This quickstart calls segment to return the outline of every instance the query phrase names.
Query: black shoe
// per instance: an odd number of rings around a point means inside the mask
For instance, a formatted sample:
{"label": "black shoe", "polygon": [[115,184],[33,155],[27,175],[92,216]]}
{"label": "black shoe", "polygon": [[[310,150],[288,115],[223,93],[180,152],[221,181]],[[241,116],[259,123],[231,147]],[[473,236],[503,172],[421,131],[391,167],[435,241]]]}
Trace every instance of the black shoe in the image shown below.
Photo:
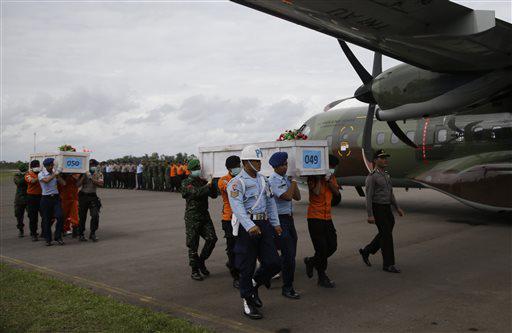
{"label": "black shoe", "polygon": [[203,278],[199,272],[199,270],[193,270],[191,274],[191,278],[194,280],[199,281],[203,281]]}
{"label": "black shoe", "polygon": [[64,241],[61,239],[57,239],[56,241],[59,245],[63,246],[61,245],[65,245]]}
{"label": "black shoe", "polygon": [[325,288],[333,288],[335,287],[335,283],[332,281],[325,275],[326,276],[320,277],[318,281],[318,285]]}
{"label": "black shoe", "polygon": [[207,277],[211,274],[210,273],[206,267],[205,264],[204,260],[203,262],[202,260],[199,264],[199,269],[201,273],[202,274],[206,277]]}
{"label": "black shoe", "polygon": [[81,242],[86,242],[87,240],[84,235],[80,235],[78,240]]}
{"label": "black shoe", "polygon": [[369,260],[369,253],[365,252],[363,249],[359,249],[359,252],[362,257],[363,260],[366,265],[370,267],[372,266]]}
{"label": "black shoe", "polygon": [[282,291],[282,295],[285,297],[292,299],[300,299],[300,294],[299,294],[292,288],[287,290],[283,289]]}
{"label": "black shoe", "polygon": [[259,299],[258,290],[256,287],[253,292],[253,294],[251,298],[252,302],[252,303],[255,307],[259,308],[263,307],[263,304],[260,298]]}
{"label": "black shoe", "polygon": [[383,270],[387,272],[394,273],[401,273],[400,269],[399,269],[393,265],[390,266],[384,267],[383,266]]}
{"label": "black shoe", "polygon": [[77,238],[79,237],[79,233],[78,228],[74,227],[72,229],[72,238]]}
{"label": "black shoe", "polygon": [[39,240],[37,234],[36,235],[32,235],[32,241],[35,242]]}
{"label": "black shoe", "polygon": [[234,279],[233,282],[233,287],[237,289],[241,288],[240,287],[239,285],[239,281],[238,279]]}
{"label": "black shoe", "polygon": [[24,230],[23,229],[19,229],[18,237],[21,238],[25,237],[24,236]]}
{"label": "black shoe", "polygon": [[304,261],[306,268],[306,274],[308,278],[312,278],[313,276],[314,270],[314,266],[311,259],[312,258],[306,257],[305,256]]}
{"label": "black shoe", "polygon": [[94,242],[97,242],[98,240],[98,239],[95,234],[90,234],[89,239],[90,239]]}
{"label": "black shoe", "polygon": [[254,305],[250,304],[251,302],[245,299],[243,299],[243,310],[242,312],[243,314],[251,319],[262,319],[263,317],[261,313],[259,311]]}
{"label": "black shoe", "polygon": [[52,242],[50,241],[46,241],[46,246],[52,246]]}

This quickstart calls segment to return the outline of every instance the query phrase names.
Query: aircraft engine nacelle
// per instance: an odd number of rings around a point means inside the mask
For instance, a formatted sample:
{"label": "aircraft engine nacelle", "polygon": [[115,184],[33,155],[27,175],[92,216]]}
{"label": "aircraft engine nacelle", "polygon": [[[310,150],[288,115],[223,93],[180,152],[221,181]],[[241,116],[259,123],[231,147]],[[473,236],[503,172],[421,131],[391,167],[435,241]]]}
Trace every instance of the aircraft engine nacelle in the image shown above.
{"label": "aircraft engine nacelle", "polygon": [[403,64],[392,68],[382,73],[374,79],[371,85],[371,95],[380,108],[376,113],[377,119],[385,121],[394,121],[408,119],[415,119],[423,117],[457,113],[486,101],[512,88],[512,69],[506,69],[486,73],[452,74],[431,72],[408,65]]}

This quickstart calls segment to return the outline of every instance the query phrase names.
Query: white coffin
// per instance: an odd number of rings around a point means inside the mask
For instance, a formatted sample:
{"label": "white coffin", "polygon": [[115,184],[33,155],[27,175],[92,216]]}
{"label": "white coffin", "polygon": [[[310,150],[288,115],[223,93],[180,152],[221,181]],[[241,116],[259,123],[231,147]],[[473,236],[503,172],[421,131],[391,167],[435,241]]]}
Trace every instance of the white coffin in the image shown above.
{"label": "white coffin", "polygon": [[35,160],[39,160],[42,168],[43,166],[42,164],[45,158],[55,158],[55,168],[58,169],[62,168],[61,172],[66,173],[84,173],[89,170],[89,163],[90,153],[86,152],[79,152],[61,151],[56,152],[47,152],[30,154],[30,161]]}
{"label": "white coffin", "polygon": [[329,154],[328,145],[326,140],[290,140],[288,141],[277,141],[253,143],[219,146],[207,147],[199,147],[199,157],[201,164],[202,176],[206,178],[218,178],[223,176],[228,173],[225,164],[225,159],[231,155],[235,155],[239,156],[243,148],[248,145],[255,145],[260,148],[263,154],[261,173],[267,177],[274,171],[268,162],[273,153],[283,151],[288,153],[288,175],[297,177],[313,175],[324,175],[328,170],[328,158]]}

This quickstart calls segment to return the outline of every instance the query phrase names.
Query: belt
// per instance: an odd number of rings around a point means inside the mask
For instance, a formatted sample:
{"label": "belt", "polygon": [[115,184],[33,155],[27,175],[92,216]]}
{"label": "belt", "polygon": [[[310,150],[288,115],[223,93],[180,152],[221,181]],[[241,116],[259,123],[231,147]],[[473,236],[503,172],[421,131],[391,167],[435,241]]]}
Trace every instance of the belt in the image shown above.
{"label": "belt", "polygon": [[251,220],[255,221],[253,220],[259,221],[263,221],[268,219],[266,213],[257,213],[255,214],[251,214],[249,215],[251,219]]}
{"label": "belt", "polygon": [[43,197],[52,198],[59,197],[59,194],[53,194],[49,195],[42,195]]}
{"label": "belt", "polygon": [[293,216],[293,214],[278,214],[278,216],[294,217]]}

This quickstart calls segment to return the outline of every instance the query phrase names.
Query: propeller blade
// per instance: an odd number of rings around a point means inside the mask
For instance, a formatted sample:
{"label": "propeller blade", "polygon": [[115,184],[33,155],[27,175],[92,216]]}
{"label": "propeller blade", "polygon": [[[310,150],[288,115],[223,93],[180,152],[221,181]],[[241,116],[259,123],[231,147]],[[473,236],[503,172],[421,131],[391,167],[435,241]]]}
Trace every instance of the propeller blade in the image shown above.
{"label": "propeller blade", "polygon": [[414,142],[410,140],[407,136],[401,129],[396,122],[392,121],[387,121],[387,123],[390,128],[397,138],[407,145],[413,148],[418,148],[418,147]]}
{"label": "propeller blade", "polygon": [[378,75],[382,73],[382,54],[377,52],[375,52],[374,55],[373,65],[372,74],[373,78],[377,77]]}
{"label": "propeller blade", "polygon": [[349,97],[334,101],[330,103],[324,107],[324,112],[326,112],[333,108],[337,105],[344,101],[355,98],[355,96],[351,96],[353,97]]}
{"label": "propeller blade", "polygon": [[347,57],[349,61],[353,67],[363,83],[366,84],[372,81],[373,77],[366,70],[356,57],[348,46],[344,40],[338,39],[338,41],[343,51]]}
{"label": "propeller blade", "polygon": [[371,163],[373,157],[372,155],[373,153],[371,145],[372,134],[373,120],[375,112],[375,104],[369,104],[368,110],[363,131],[362,143],[363,159],[366,166],[369,171],[373,170],[370,163]]}

